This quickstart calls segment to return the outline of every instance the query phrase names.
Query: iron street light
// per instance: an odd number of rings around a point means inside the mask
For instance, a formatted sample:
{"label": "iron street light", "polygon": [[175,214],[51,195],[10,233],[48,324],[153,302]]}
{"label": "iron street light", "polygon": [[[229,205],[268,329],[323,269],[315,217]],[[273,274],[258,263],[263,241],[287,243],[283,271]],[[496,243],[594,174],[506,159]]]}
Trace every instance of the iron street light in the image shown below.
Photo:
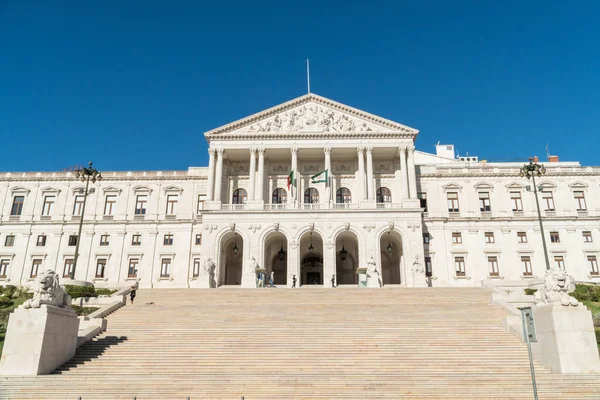
{"label": "iron street light", "polygon": [[84,193],[84,199],[81,212],[81,216],[79,224],[77,239],[74,258],[73,263],[73,267],[71,272],[70,277],[73,281],[75,278],[75,273],[78,259],[79,255],[79,248],[81,240],[82,229],[85,212],[87,197],[90,193],[88,189],[90,181],[94,182],[102,180],[102,176],[100,172],[91,166],[93,164],[90,160],[88,168],[84,167],[80,169],[75,170],[75,177],[83,182],[86,182],[86,185]]}
{"label": "iron street light", "polygon": [[529,164],[525,164],[520,171],[520,175],[522,178],[525,177],[532,180],[534,191],[534,195],[536,202],[538,218],[541,232],[543,248],[546,266],[546,270],[550,270],[550,265],[547,248],[545,236],[539,202],[538,196],[538,192],[535,180],[536,176],[539,178],[546,173],[546,168],[542,164],[538,164],[533,158],[529,158]]}

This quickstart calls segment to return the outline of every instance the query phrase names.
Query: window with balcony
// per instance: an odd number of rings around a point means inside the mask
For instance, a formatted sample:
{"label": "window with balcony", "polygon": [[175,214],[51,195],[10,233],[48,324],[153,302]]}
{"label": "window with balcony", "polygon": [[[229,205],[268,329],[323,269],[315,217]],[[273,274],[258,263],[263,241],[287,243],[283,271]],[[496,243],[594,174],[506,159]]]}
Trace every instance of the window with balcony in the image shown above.
{"label": "window with balcony", "polygon": [[458,277],[462,277],[466,276],[465,263],[464,257],[455,257],[454,262],[455,260],[455,266],[456,276]]}
{"label": "window with balcony", "polygon": [[202,234],[196,234],[195,239],[195,244],[196,246],[200,246],[202,243]]}
{"label": "window with balcony", "polygon": [[592,243],[593,241],[592,235],[591,231],[583,231],[583,238],[585,243]]}
{"label": "window with balcony", "polygon": [[282,188],[278,188],[273,191],[272,196],[272,204],[283,204],[287,203],[287,191]]}
{"label": "window with balcony", "polygon": [[46,235],[38,235],[36,243],[36,246],[42,247],[46,245]]}
{"label": "window with balcony", "polygon": [[105,277],[105,272],[107,260],[103,258],[97,260],[97,264],[96,269],[95,278],[100,279]]}
{"label": "window with balcony", "polygon": [[193,262],[193,270],[192,277],[196,278],[199,277],[200,271],[200,260],[199,258],[195,258]]}
{"label": "window with balcony", "polygon": [[527,236],[526,232],[517,232],[518,243],[527,243]]}
{"label": "window with balcony", "polygon": [[550,237],[551,243],[560,243],[560,239],[559,232],[553,231],[554,232],[550,232]]}
{"label": "window with balcony", "polygon": [[136,198],[136,202],[135,215],[144,215],[146,214],[146,210],[148,198],[148,195],[143,194],[145,195],[137,195]]}
{"label": "window with balcony", "polygon": [[161,262],[161,270],[160,277],[163,278],[168,278],[170,277],[171,265],[171,259],[169,258],[163,258]]}
{"label": "window with balcony", "polygon": [[77,235],[70,235],[68,241],[68,246],[76,246],[77,244],[78,239]]}
{"label": "window with balcony", "polygon": [[479,199],[480,211],[483,212],[490,212],[491,210],[491,206],[489,192],[479,192],[478,195],[479,195]]}
{"label": "window with balcony", "polygon": [[584,193],[583,191],[574,191],[574,197],[576,202],[577,210],[578,211],[587,211],[587,207],[585,198]]}
{"label": "window with balcony", "polygon": [[11,216],[19,216],[22,214],[24,202],[24,196],[14,196],[13,201],[13,203],[11,209]]}
{"label": "window with balcony", "polygon": [[488,256],[488,265],[490,276],[494,277],[498,277],[499,276],[499,272],[497,256]]}
{"label": "window with balcony", "polygon": [[10,264],[10,260],[6,259],[1,259],[0,262],[0,278],[3,279],[7,278],[8,268]]}
{"label": "window with balcony", "polygon": [[490,243],[495,243],[495,237],[493,232],[485,232],[484,235],[485,239],[485,243],[492,244]]}
{"label": "window with balcony", "polygon": [[175,215],[177,211],[178,195],[167,195],[166,214],[170,216]]}
{"label": "window with balcony", "polygon": [[511,203],[513,212],[521,212],[523,211],[523,207],[521,193],[521,192],[516,191],[518,192],[510,192]]}
{"label": "window with balcony", "polygon": [[304,195],[304,203],[307,204],[318,204],[319,202],[319,193],[317,189],[315,188],[309,188],[305,190]]}
{"label": "window with balcony", "polygon": [[64,267],[63,272],[63,278],[70,278],[71,275],[73,271],[73,263],[74,263],[73,259],[65,259]]}
{"label": "window with balcony", "polygon": [[32,267],[30,273],[30,278],[35,278],[38,274],[43,260],[41,259],[34,259],[32,262]]}
{"label": "window with balcony", "polygon": [[427,207],[427,194],[424,192],[419,192],[421,193],[417,193],[417,198],[419,199],[420,203],[420,208],[424,208],[423,212],[428,212]]}
{"label": "window with balcony", "polygon": [[554,259],[556,267],[560,270],[564,270],[565,268],[564,257],[562,256],[555,256]]}
{"label": "window with balcony", "polygon": [[448,192],[447,195],[448,211],[452,213],[457,213],[459,212],[459,208],[458,193],[456,192]]}
{"label": "window with balcony", "polygon": [[104,215],[107,216],[113,216],[116,209],[116,205],[117,197],[116,195],[106,195],[105,200]]}
{"label": "window with balcony", "polygon": [[13,235],[7,235],[5,238],[5,247],[10,247],[14,246],[15,240],[15,236]]}
{"label": "window with balcony", "polygon": [[138,271],[139,259],[137,258],[133,258],[129,260],[128,274],[128,278],[137,278]]}
{"label": "window with balcony", "polygon": [[432,277],[432,264],[431,257],[425,257],[425,269],[426,277]]}
{"label": "window with balcony", "polygon": [[163,244],[166,245],[173,245],[173,234],[165,234],[164,237]]}
{"label": "window with balcony", "polygon": [[51,216],[54,206],[55,200],[55,196],[45,196],[44,199],[42,210],[42,216]]}
{"label": "window with balcony", "polygon": [[242,204],[246,204],[247,200],[247,193],[245,189],[239,188],[240,189],[236,189],[233,193],[232,200],[232,204],[240,205]]}
{"label": "window with balcony", "polygon": [[376,194],[376,202],[379,203],[391,203],[392,201],[392,196],[391,192],[388,188],[384,187],[381,187],[377,189]]}
{"label": "window with balcony", "polygon": [[430,234],[428,232],[424,232],[423,235],[423,243],[425,244],[429,244],[430,242]]}
{"label": "window with balcony", "polygon": [[352,199],[351,192],[348,188],[342,187],[336,191],[336,203],[339,204],[347,204],[352,202]]}
{"label": "window with balcony", "polygon": [[531,257],[529,256],[521,256],[521,261],[523,268],[523,276],[532,276],[532,272]]}
{"label": "window with balcony", "polygon": [[555,207],[554,203],[553,194],[551,191],[542,191],[542,196],[543,204],[545,207],[545,211],[555,211]]}
{"label": "window with balcony", "polygon": [[107,246],[109,245],[109,241],[110,235],[101,235],[100,238],[100,246]]}
{"label": "window with balcony", "polygon": [[142,235],[140,234],[136,234],[132,235],[132,240],[131,245],[134,246],[140,246],[141,244],[142,239]]}
{"label": "window with balcony", "polygon": [[461,232],[453,232],[452,235],[452,243],[455,244],[462,244],[462,236]]}
{"label": "window with balcony", "polygon": [[597,257],[591,255],[587,257],[588,264],[590,268],[590,274],[593,275],[599,275],[600,273],[598,267]]}

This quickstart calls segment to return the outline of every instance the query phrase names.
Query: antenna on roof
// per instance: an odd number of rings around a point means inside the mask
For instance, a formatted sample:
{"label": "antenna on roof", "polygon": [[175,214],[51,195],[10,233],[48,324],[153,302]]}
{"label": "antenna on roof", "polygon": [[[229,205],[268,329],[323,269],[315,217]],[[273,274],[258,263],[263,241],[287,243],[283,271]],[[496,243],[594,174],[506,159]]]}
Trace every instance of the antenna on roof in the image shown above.
{"label": "antenna on roof", "polygon": [[307,86],[308,94],[310,94],[311,93],[310,88],[310,68],[309,59],[306,60],[307,70]]}

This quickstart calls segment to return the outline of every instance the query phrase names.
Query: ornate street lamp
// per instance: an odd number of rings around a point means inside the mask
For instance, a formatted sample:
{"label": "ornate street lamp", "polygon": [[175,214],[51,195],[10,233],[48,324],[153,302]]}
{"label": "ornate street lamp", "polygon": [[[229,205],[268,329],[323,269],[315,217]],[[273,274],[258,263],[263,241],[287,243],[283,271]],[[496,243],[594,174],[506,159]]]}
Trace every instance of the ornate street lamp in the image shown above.
{"label": "ornate street lamp", "polygon": [[390,254],[391,254],[393,250],[390,239],[390,232],[388,232],[388,245],[386,249],[389,255]]}
{"label": "ornate street lamp", "polygon": [[80,169],[75,170],[75,177],[83,182],[86,182],[86,185],[84,193],[84,199],[81,212],[81,216],[79,225],[76,245],[74,258],[73,262],[73,266],[70,277],[73,281],[75,278],[75,273],[78,259],[79,255],[79,248],[81,240],[82,227],[85,213],[85,209],[87,200],[87,196],[90,194],[89,190],[89,184],[91,180],[93,184],[94,183],[103,179],[100,172],[92,167],[92,163],[90,160],[88,168],[84,167]]}
{"label": "ornate street lamp", "polygon": [[281,244],[281,247],[279,251],[278,252],[278,256],[279,260],[283,262],[285,259],[286,253]]}
{"label": "ornate street lamp", "polygon": [[538,164],[537,161],[534,162],[533,158],[529,158],[529,164],[525,164],[520,171],[520,176],[528,179],[532,179],[533,186],[537,209],[538,218],[541,232],[543,248],[546,266],[546,271],[550,270],[550,264],[548,256],[546,241],[545,236],[538,197],[537,193],[538,193],[537,187],[535,181],[535,177],[540,177],[546,173],[546,169],[542,164]]}
{"label": "ornate street lamp", "polygon": [[237,233],[235,233],[235,240],[233,250],[234,254],[237,254],[239,249],[238,250],[237,241]]}
{"label": "ornate street lamp", "polygon": [[308,250],[311,254],[312,253],[314,249],[312,241],[312,232],[309,234],[311,235],[310,238],[311,238],[310,240],[310,244],[308,248]]}
{"label": "ornate street lamp", "polygon": [[347,258],[348,251],[345,248],[343,244],[341,251],[340,249],[340,257],[342,261],[345,261]]}

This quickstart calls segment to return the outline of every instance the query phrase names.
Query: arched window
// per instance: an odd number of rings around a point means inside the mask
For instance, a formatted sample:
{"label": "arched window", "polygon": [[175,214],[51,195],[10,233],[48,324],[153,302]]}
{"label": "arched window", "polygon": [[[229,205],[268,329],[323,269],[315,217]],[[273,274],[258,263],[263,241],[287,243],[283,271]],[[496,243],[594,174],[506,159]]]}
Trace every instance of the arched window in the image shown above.
{"label": "arched window", "polygon": [[247,193],[245,189],[236,189],[233,194],[232,200],[232,204],[246,204],[247,200]]}
{"label": "arched window", "polygon": [[285,189],[280,188],[273,190],[272,197],[272,204],[283,204],[287,202],[287,193]]}
{"label": "arched window", "polygon": [[391,203],[392,201],[391,191],[387,188],[385,187],[381,187],[377,189],[376,196],[376,202],[379,203]]}
{"label": "arched window", "polygon": [[318,204],[319,202],[319,193],[317,189],[313,188],[309,188],[305,190],[304,195],[304,203],[307,204]]}
{"label": "arched window", "polygon": [[340,204],[345,203],[351,203],[352,199],[351,198],[351,193],[349,189],[347,188],[341,187],[343,188],[338,189],[336,193],[336,203]]}

